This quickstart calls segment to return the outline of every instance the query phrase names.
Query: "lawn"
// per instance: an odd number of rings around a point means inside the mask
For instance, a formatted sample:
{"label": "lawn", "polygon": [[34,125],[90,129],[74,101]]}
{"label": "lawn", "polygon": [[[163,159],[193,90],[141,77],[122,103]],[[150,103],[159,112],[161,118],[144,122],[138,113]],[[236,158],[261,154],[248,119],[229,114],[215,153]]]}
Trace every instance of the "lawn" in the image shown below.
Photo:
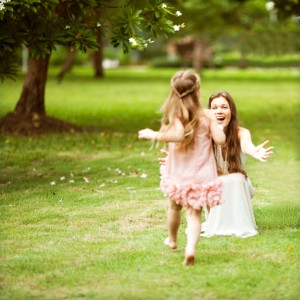
{"label": "lawn", "polygon": [[[137,130],[146,127],[158,128],[160,115],[156,112],[168,94],[170,78],[175,70],[133,69],[128,68],[107,71],[105,80],[93,79],[90,68],[75,68],[60,85],[55,80],[56,69],[50,70],[46,93],[47,113],[87,128],[84,133],[67,133],[36,137],[0,136],[0,201],[1,206],[0,275],[0,299],[212,299],[295,300],[300,298],[299,279],[299,216],[300,206],[297,186],[300,178],[299,135],[300,70],[206,70],[201,77],[201,99],[204,107],[211,92],[222,89],[230,92],[237,103],[240,124],[251,131],[254,143],[258,144],[268,139],[275,148],[273,156],[264,164],[248,158],[247,169],[256,191],[253,206],[260,235],[246,239],[227,237],[200,238],[195,267],[182,267],[185,242],[185,217],[180,230],[178,250],[172,252],[161,243],[167,235],[166,218],[167,202],[159,189],[158,159],[162,145],[137,140]],[[21,90],[22,80],[20,75],[16,81],[8,81],[0,86],[0,117],[13,109]]]}

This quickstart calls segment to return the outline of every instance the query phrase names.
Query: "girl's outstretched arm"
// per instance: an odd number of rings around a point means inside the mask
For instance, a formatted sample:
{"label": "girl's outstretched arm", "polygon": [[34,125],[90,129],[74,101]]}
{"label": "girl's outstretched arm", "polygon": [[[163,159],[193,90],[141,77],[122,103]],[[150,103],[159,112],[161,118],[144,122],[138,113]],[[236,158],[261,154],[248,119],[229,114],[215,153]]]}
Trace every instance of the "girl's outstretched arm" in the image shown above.
{"label": "girl's outstretched arm", "polygon": [[174,121],[174,125],[167,131],[166,132],[154,131],[151,129],[147,128],[139,131],[138,136],[139,139],[144,139],[161,141],[166,142],[179,142],[183,140],[184,140],[184,128],[182,124],[179,119],[175,119]]}
{"label": "girl's outstretched arm", "polygon": [[211,120],[210,125],[210,129],[212,137],[213,140],[216,144],[221,145],[225,144],[226,140],[226,136],[223,130],[223,127],[220,127],[220,126],[217,122],[215,115],[212,111],[205,109],[204,112],[205,115]]}
{"label": "girl's outstretched arm", "polygon": [[264,148],[269,143],[268,139],[261,144],[257,146],[253,144],[251,136],[250,131],[244,128],[240,128],[239,131],[239,135],[241,147],[242,152],[253,157],[254,158],[262,162],[266,162],[266,161],[273,152],[272,151],[273,147]]}

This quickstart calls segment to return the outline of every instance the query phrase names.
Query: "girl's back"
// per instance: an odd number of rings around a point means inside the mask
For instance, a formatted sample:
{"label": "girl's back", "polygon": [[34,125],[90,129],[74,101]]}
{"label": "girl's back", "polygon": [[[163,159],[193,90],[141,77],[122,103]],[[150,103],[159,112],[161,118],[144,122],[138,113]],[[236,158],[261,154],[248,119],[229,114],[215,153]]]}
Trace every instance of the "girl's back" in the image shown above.
{"label": "girl's back", "polygon": [[193,206],[194,208],[205,205],[206,197],[200,196],[203,195],[211,190],[218,190],[220,183],[217,179],[217,173],[216,164],[213,151],[212,140],[210,130],[210,124],[211,120],[205,116],[201,116],[199,120],[199,125],[195,137],[195,143],[193,147],[189,147],[186,151],[182,150],[174,143],[169,143],[169,153],[166,165],[161,167],[161,187],[164,193],[182,205]]}

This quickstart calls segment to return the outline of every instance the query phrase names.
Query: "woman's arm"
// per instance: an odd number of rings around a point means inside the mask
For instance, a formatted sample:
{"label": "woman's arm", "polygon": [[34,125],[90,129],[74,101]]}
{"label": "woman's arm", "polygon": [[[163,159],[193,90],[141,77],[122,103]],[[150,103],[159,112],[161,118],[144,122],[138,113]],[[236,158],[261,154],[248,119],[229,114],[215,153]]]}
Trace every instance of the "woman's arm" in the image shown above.
{"label": "woman's arm", "polygon": [[210,120],[210,129],[212,137],[213,140],[216,144],[221,145],[225,144],[226,140],[226,136],[223,130],[223,126],[222,128],[217,122],[215,115],[212,111],[206,109],[205,108],[204,113]]}
{"label": "woman's arm", "polygon": [[261,144],[257,146],[253,144],[251,136],[250,131],[244,128],[239,128],[239,135],[241,148],[242,152],[253,157],[254,158],[262,162],[265,162],[273,152],[272,151],[273,147],[264,148],[269,143],[268,139]]}
{"label": "woman's arm", "polygon": [[154,131],[151,129],[147,128],[139,131],[138,136],[139,139],[144,139],[161,141],[166,142],[179,142],[183,140],[184,140],[184,128],[182,124],[179,119],[175,119],[174,121],[174,125],[167,131],[166,132]]}

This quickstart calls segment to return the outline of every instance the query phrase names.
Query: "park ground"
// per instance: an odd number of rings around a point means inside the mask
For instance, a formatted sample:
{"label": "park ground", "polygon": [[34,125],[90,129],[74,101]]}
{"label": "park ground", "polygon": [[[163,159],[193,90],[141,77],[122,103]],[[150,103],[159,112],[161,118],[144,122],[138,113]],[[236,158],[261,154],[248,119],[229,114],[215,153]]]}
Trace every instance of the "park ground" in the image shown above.
{"label": "park ground", "polygon": [[[205,70],[201,76],[201,98],[203,106],[207,106],[207,99],[215,90],[228,90],[236,101],[240,124],[251,131],[254,143],[259,144],[268,138],[274,149],[274,155],[264,164],[247,158],[247,170],[256,191],[253,206],[259,232],[258,236],[245,239],[230,237],[200,238],[195,267],[182,267],[185,241],[184,229],[186,225],[184,216],[179,235],[179,248],[172,252],[161,243],[167,234],[166,221],[167,202],[159,189],[158,162],[162,145],[137,140],[137,130],[146,127],[159,128],[159,115],[157,111],[169,92],[169,81],[175,69],[130,69],[108,70],[103,80],[93,79],[91,69],[78,67],[59,84],[55,77],[56,69],[50,70],[46,93],[46,108],[48,114],[77,125],[84,129],[82,133],[69,132],[32,136],[0,135],[0,198],[1,212],[0,283],[0,299],[211,299],[295,300],[300,298],[299,279],[299,197],[298,186],[300,177],[299,126],[300,73],[298,69]],[[0,116],[12,111],[21,91],[22,75],[15,81],[7,81],[0,86]]]}

